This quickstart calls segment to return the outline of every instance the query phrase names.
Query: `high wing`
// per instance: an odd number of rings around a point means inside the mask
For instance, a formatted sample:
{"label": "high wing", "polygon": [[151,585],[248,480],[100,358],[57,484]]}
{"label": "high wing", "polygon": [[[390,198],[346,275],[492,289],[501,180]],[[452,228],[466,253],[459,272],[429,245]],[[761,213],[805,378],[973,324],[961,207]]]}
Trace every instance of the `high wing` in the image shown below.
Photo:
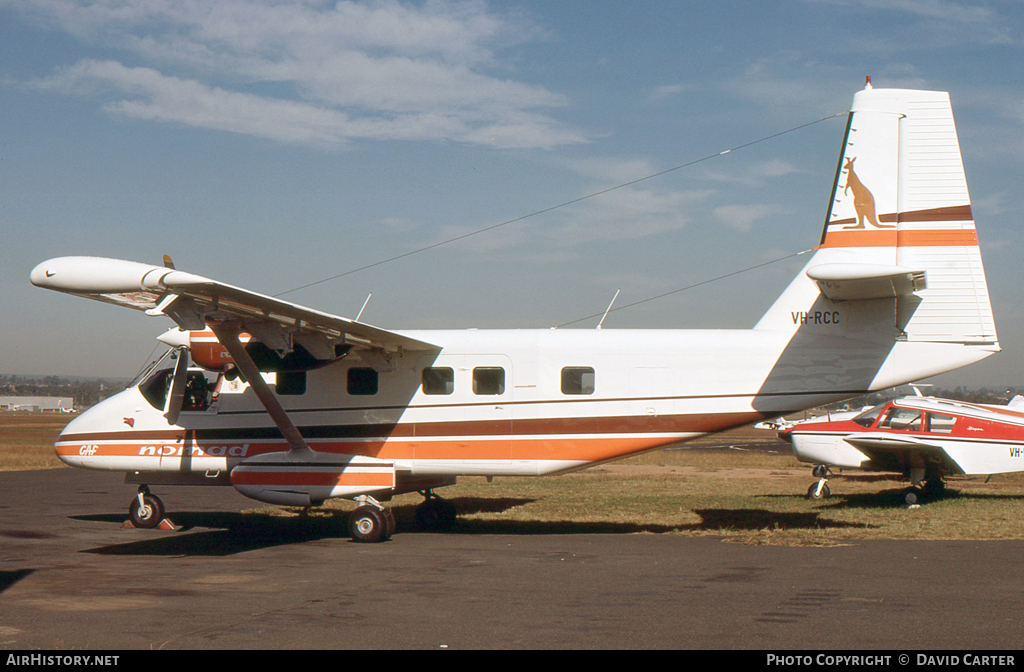
{"label": "high wing", "polygon": [[440,347],[366,324],[326,313],[172,268],[116,259],[93,257],[60,257],[43,262],[33,269],[29,277],[34,285],[144,311],[150,315],[167,315],[184,330],[204,330],[209,323],[224,325],[249,333],[271,348],[280,351],[290,351],[294,342],[300,343],[314,356],[323,359],[333,359],[336,346],[378,349],[388,354],[410,351],[440,351]]}

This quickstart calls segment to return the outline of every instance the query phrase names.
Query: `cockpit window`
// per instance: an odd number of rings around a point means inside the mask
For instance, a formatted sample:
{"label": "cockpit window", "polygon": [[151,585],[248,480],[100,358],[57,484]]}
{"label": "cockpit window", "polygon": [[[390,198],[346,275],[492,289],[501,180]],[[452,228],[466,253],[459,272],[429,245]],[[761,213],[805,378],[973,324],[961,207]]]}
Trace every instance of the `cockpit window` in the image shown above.
{"label": "cockpit window", "polygon": [[216,380],[209,379],[204,371],[190,370],[187,374],[182,411],[205,411],[210,405],[213,392],[216,386]]}
{"label": "cockpit window", "polygon": [[[165,410],[172,385],[173,373],[178,356],[188,356],[170,350],[155,362],[154,361],[140,377],[142,381],[137,385],[140,392],[150,405],[161,411]],[[204,411],[210,407],[216,385],[216,374],[193,368],[187,371],[185,383],[183,390],[182,411]]]}
{"label": "cockpit window", "polygon": [[139,389],[143,396],[152,406],[158,410],[163,410],[165,407],[168,393],[172,378],[173,369],[165,368],[156,371],[139,385]]}
{"label": "cockpit window", "polygon": [[870,408],[853,418],[853,422],[854,422],[865,427],[871,427],[883,409],[884,408],[884,404]]}
{"label": "cockpit window", "polygon": [[886,414],[886,415],[879,424],[878,429],[885,429],[904,430],[913,431],[921,431],[922,427],[923,412],[919,410],[905,408],[893,407]]}

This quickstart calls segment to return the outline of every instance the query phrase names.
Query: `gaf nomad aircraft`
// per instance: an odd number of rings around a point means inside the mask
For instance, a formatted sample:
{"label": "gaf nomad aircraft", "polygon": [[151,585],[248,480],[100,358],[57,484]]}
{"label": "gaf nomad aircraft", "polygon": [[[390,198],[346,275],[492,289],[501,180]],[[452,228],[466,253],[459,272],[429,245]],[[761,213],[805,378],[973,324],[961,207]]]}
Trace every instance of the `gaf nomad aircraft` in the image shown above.
{"label": "gaf nomad aircraft", "polygon": [[[945,488],[942,477],[948,475],[982,475],[1024,471],[1024,398],[1017,397],[1007,406],[980,405],[929,397],[914,396],[897,399],[865,410],[798,422],[782,431],[779,435],[790,441],[800,461],[816,464],[815,473],[820,479],[808,489],[808,497],[814,499],[830,496],[827,480],[828,467],[904,473],[915,489],[922,485],[925,493],[940,496]],[[905,496],[909,504],[917,502],[917,493],[912,491]]]}
{"label": "gaf nomad aircraft", "polygon": [[524,330],[392,331],[324,313],[172,268],[110,259],[66,256],[41,263],[30,274],[35,285],[171,317],[180,329],[163,338],[174,344],[173,367],[151,369],[137,384],[90,409],[67,426],[56,443],[58,457],[71,466],[127,472],[127,481],[141,485],[129,512],[137,526],[157,525],[164,508],[147,486],[182,484],[231,485],[244,495],[263,502],[308,507],[339,496],[360,501],[349,522],[354,540],[385,540],[394,530],[394,516],[378,502],[398,493],[419,491],[427,498],[417,511],[422,521],[452,522],[455,509],[432,493],[462,475],[513,476],[553,474],[673,444],[701,435],[894,386],[976,362],[999,350],[949,98],[942,92],[870,89],[854,96],[822,238],[812,258],[752,330]]}

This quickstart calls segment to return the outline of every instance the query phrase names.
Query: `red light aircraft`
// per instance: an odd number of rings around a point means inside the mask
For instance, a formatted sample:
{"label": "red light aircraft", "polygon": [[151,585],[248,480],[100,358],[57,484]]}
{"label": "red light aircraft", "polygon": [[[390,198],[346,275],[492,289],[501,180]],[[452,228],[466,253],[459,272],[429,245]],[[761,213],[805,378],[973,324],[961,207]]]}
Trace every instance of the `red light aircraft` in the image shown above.
{"label": "red light aircraft", "polygon": [[905,497],[908,504],[916,504],[919,488],[931,496],[940,496],[946,488],[942,477],[950,475],[985,475],[1024,471],[1024,399],[1017,397],[1007,406],[983,405],[929,397],[912,396],[897,399],[864,410],[830,415],[798,422],[780,432],[780,436],[790,441],[799,460],[817,465],[814,471],[820,480],[809,487],[808,497],[814,499],[830,496],[827,479],[828,467],[901,473],[909,478],[914,489]]}

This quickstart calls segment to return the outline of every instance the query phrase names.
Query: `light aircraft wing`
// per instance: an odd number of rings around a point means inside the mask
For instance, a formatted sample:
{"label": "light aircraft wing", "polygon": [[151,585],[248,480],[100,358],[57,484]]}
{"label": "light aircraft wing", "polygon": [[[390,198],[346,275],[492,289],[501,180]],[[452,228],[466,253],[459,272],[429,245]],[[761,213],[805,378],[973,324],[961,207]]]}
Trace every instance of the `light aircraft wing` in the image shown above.
{"label": "light aircraft wing", "polygon": [[951,457],[941,445],[920,440],[916,437],[876,432],[871,433],[851,434],[843,439],[874,460],[885,461],[879,459],[896,453],[906,455],[917,451],[923,456],[942,463],[952,472],[963,474],[964,470],[956,460]]}
{"label": "light aircraft wing", "polygon": [[404,351],[438,351],[440,347],[387,330],[326,313],[172,268],[116,259],[92,257],[62,257],[45,261],[34,268],[30,275],[31,282],[38,286],[144,311],[150,315],[167,315],[185,330],[204,330],[208,322],[237,326],[277,350],[289,350],[294,338],[314,354],[327,354],[337,345],[378,349],[388,353]]}

